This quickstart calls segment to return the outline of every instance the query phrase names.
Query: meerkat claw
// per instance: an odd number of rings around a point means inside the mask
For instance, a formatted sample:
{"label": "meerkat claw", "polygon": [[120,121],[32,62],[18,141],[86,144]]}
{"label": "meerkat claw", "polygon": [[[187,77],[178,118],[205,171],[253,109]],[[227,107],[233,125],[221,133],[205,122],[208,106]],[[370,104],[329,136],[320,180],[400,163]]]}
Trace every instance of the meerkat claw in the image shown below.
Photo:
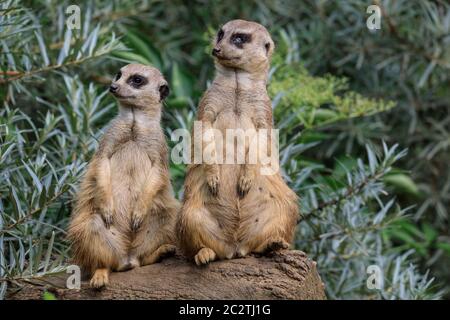
{"label": "meerkat claw", "polygon": [[203,248],[199,250],[199,252],[195,255],[194,259],[196,264],[199,266],[207,264],[210,262],[214,261],[216,257],[216,254],[212,249],[208,248]]}
{"label": "meerkat claw", "polygon": [[109,282],[109,274],[108,276],[109,271],[106,269],[97,269],[94,274],[90,281],[90,285],[92,288],[99,289],[104,288]]}
{"label": "meerkat claw", "polygon": [[164,245],[161,249],[161,252],[159,258],[161,259],[172,256],[173,255],[176,253],[176,247],[175,245],[171,245],[167,244],[168,245]]}
{"label": "meerkat claw", "polygon": [[237,189],[238,189],[238,194],[241,199],[245,197],[251,188],[252,180],[244,176],[240,178]]}
{"label": "meerkat claw", "polygon": [[270,242],[267,246],[265,252],[266,253],[268,253],[285,249],[289,249],[289,245],[286,241],[282,240],[275,240],[277,241]]}
{"label": "meerkat claw", "polygon": [[137,215],[133,215],[131,219],[131,229],[133,232],[137,232],[140,228],[142,224],[143,220],[143,216]]}
{"label": "meerkat claw", "polygon": [[109,212],[104,212],[101,216],[105,226],[107,229],[111,229],[110,228],[113,223],[113,214]]}
{"label": "meerkat claw", "polygon": [[213,196],[217,196],[218,192],[219,178],[218,176],[213,176],[208,178],[208,188],[210,192]]}

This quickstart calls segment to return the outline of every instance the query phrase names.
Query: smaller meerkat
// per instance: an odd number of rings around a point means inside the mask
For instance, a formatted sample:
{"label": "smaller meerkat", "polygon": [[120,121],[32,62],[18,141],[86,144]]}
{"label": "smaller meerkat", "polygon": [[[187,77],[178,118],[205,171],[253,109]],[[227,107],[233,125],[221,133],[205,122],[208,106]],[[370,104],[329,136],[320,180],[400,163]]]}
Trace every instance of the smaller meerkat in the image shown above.
{"label": "smaller meerkat", "polygon": [[109,271],[123,271],[139,266],[150,264],[175,251],[175,240],[174,229],[176,216],[179,209],[179,202],[174,198],[168,170],[168,152],[164,134],[160,125],[162,101],[169,93],[169,87],[162,74],[155,68],[138,64],[130,64],[120,69],[110,87],[110,91],[120,102],[119,115],[112,120],[100,142],[99,147],[89,165],[80,187],[76,203],[69,226],[68,237],[72,246],[75,262],[92,275],[90,286],[98,288],[108,285]]}

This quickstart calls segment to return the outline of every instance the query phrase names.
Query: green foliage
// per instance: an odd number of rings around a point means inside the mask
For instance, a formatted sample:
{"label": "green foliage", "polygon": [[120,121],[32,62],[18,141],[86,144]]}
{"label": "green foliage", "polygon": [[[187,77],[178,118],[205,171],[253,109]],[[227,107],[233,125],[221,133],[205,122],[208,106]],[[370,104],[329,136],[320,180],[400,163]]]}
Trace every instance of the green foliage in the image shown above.
{"label": "green foliage", "polygon": [[[390,172],[394,163],[406,155],[406,151],[398,152],[396,146],[389,148],[383,144],[383,154],[376,156],[372,149],[367,149],[368,166],[359,158],[356,168],[350,171],[344,169],[345,175],[333,173],[327,175],[319,170],[304,170],[298,175],[299,181],[293,182],[302,198],[303,222],[299,226],[297,241],[297,247],[309,253],[317,261],[321,274],[327,274],[325,279],[328,296],[333,299],[344,298],[357,299],[362,297],[381,299],[436,299],[440,293],[434,293],[431,286],[432,281],[425,275],[416,274],[415,266],[410,265],[409,252],[410,247],[392,249],[389,242],[385,240],[385,231],[397,228],[398,221],[408,221],[405,217],[406,210],[399,209],[393,197],[384,200],[386,192],[381,178]],[[384,282],[382,290],[369,290],[366,285],[366,271],[369,265],[378,265],[383,271]],[[304,182],[311,179],[311,183]]]}
{"label": "green foliage", "polygon": [[[361,154],[367,142],[382,139],[391,144],[398,143],[409,150],[409,156],[401,159],[397,166],[401,173],[406,173],[409,177],[392,175],[384,179],[399,193],[399,202],[405,206],[417,205],[412,216],[415,224],[427,224],[437,232],[442,242],[449,245],[450,197],[450,154],[449,150],[450,132],[450,90],[450,48],[449,44],[450,24],[450,7],[448,1],[424,1],[416,0],[376,1],[382,10],[381,29],[372,33],[368,30],[365,23],[368,16],[365,11],[367,3],[360,1],[312,1],[307,1],[295,11],[277,2],[273,3],[287,24],[288,35],[292,35],[299,44],[297,54],[310,72],[321,75],[331,72],[335,76],[345,76],[351,89],[356,90],[365,96],[395,101],[397,107],[390,112],[365,119],[345,121],[322,130],[328,134],[328,138],[316,151],[315,157],[325,159],[336,154],[355,155]],[[433,274],[449,284],[450,255],[445,249],[430,248],[419,262],[423,269],[431,267]],[[403,242],[406,247],[410,242]]]}
{"label": "green foliage", "polygon": [[57,300],[57,299],[53,293],[46,291],[43,294],[43,300]]}
{"label": "green foliage", "polygon": [[[402,5],[386,8],[397,20],[391,22],[397,31],[391,33],[388,21],[383,22],[383,36],[368,33],[364,23],[365,7],[360,1],[306,1],[300,8],[295,1],[236,1],[209,6],[157,1],[81,1],[82,29],[69,33],[64,25],[65,9],[71,1],[29,1],[9,0],[0,4],[0,96],[3,102],[0,111],[0,297],[4,297],[9,289],[37,277],[64,270],[68,256],[65,230],[76,187],[107,123],[114,116],[116,105],[104,88],[121,65],[128,62],[143,62],[160,68],[170,83],[172,92],[165,106],[163,125],[168,135],[177,128],[191,128],[198,100],[213,75],[213,63],[207,52],[211,36],[220,24],[237,17],[258,20],[269,28],[277,45],[270,75],[269,91],[273,101],[275,124],[280,130],[281,163],[284,177],[300,197],[303,220],[298,227],[296,246],[315,259],[330,298],[436,299],[443,295],[435,285],[443,282],[423,270],[437,265],[449,252],[449,239],[445,235],[448,203],[447,157],[448,139],[448,112],[437,107],[447,105],[448,53],[442,43],[446,41],[445,4],[429,2],[401,1]],[[369,290],[366,285],[368,265],[376,264],[383,270],[384,284],[382,290]],[[170,170],[177,195],[181,198],[185,167],[171,163]],[[411,199],[423,201],[418,208],[402,209],[401,204],[411,205]],[[410,217],[430,217],[426,222],[417,224]],[[437,113],[423,113],[422,108],[436,108]],[[408,109],[409,105],[418,106],[418,111]],[[433,175],[437,184],[427,182]],[[400,150],[411,146],[409,153]]]}
{"label": "green foliage", "polygon": [[388,110],[394,107],[394,103],[367,98],[355,92],[349,90],[348,81],[344,78],[338,78],[331,75],[326,75],[322,77],[311,76],[300,62],[283,62],[280,53],[273,59],[276,67],[273,73],[269,89],[270,94],[274,97],[277,104],[275,111],[275,117],[278,119],[286,119],[308,129],[325,125],[341,120],[370,115]]}
{"label": "green foliage", "polygon": [[280,107],[276,109],[276,116],[281,119],[285,117],[289,113],[295,115],[292,120],[302,125],[307,129],[335,122],[340,120],[369,115],[387,110],[393,107],[393,104],[366,98],[354,92],[350,92],[340,95],[343,91],[348,91],[349,88],[346,80],[328,75],[324,77],[316,77],[309,75],[300,63],[281,65],[275,72],[270,88],[270,93],[274,96],[281,91],[285,94],[279,97]]}

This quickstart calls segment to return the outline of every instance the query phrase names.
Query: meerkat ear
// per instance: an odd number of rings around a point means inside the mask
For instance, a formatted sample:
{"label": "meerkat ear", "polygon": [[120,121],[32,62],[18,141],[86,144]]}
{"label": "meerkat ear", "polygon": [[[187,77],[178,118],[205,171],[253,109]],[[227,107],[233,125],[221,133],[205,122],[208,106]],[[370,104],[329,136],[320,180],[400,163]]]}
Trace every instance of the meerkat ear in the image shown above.
{"label": "meerkat ear", "polygon": [[170,93],[170,89],[169,89],[168,85],[164,84],[159,87],[160,96],[160,100],[164,100],[169,94]]}
{"label": "meerkat ear", "polygon": [[271,46],[270,42],[266,42],[264,46],[265,46],[266,54],[268,54]]}

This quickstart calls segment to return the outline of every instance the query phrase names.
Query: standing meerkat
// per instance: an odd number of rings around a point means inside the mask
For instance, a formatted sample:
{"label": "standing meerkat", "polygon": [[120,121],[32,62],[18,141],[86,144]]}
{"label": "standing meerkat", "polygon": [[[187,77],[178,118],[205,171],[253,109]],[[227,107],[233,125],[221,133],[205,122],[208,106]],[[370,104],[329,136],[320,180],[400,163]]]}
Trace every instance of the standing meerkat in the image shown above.
{"label": "standing meerkat", "polygon": [[110,87],[110,91],[120,102],[119,115],[112,120],[100,142],[99,147],[89,165],[80,187],[76,203],[69,226],[68,237],[72,245],[75,263],[92,274],[91,287],[99,288],[107,284],[110,271],[124,271],[135,267],[154,263],[164,256],[175,251],[175,240],[174,229],[179,206],[178,201],[174,198],[168,170],[168,152],[164,134],[160,125],[162,101],[169,93],[167,82],[159,71],[153,67],[137,64],[130,64],[120,69]]}
{"label": "standing meerkat", "polygon": [[[298,202],[296,194],[288,187],[277,170],[275,174],[267,175],[260,174],[262,166],[260,159],[255,163],[248,161],[249,145],[246,141],[245,152],[246,158],[244,164],[234,163],[219,164],[216,155],[223,149],[223,155],[236,151],[235,143],[229,144],[213,134],[212,160],[207,164],[193,164],[189,166],[185,182],[184,200],[177,224],[177,232],[179,236],[179,245],[187,257],[194,258],[197,265],[205,264],[216,259],[227,259],[244,256],[250,253],[259,253],[288,248],[293,239],[298,215]],[[271,102],[266,89],[271,56],[274,49],[274,44],[267,30],[258,23],[241,20],[234,20],[225,24],[219,31],[214,40],[214,47],[212,54],[215,58],[216,73],[214,81],[201,99],[198,109],[198,119],[202,125],[203,134],[210,129],[219,130],[224,137],[228,129],[252,129],[256,132],[262,132],[264,128],[270,132],[273,122]],[[205,144],[205,140],[201,140],[199,144]],[[193,149],[199,147],[193,143]]]}

